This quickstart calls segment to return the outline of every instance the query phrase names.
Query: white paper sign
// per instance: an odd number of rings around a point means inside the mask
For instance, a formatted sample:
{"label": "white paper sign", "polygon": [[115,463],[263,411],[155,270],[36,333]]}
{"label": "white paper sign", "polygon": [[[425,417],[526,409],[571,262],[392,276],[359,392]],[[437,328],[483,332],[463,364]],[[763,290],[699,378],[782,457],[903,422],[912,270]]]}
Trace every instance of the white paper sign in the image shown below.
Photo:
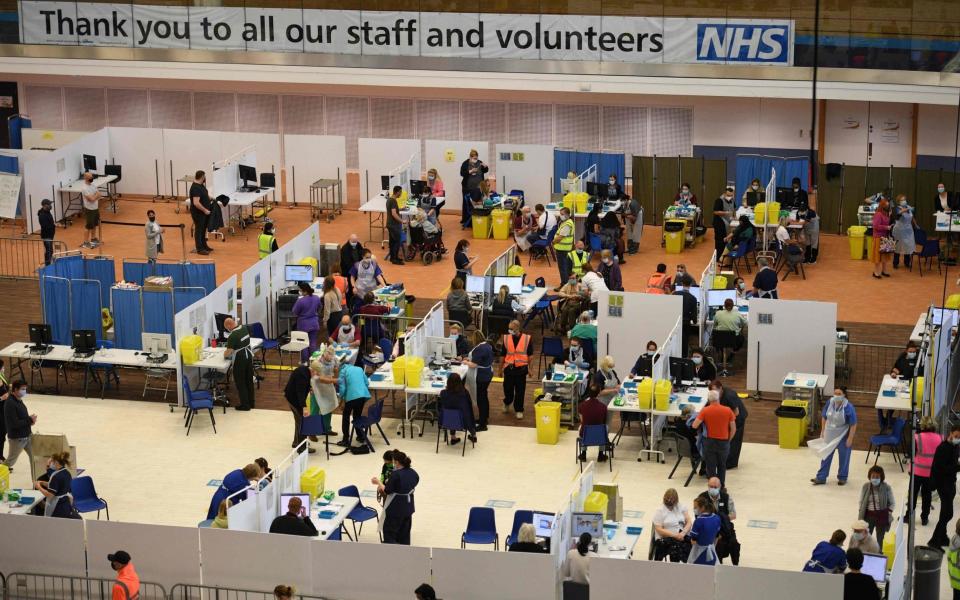
{"label": "white paper sign", "polygon": [[21,185],[21,175],[13,174],[0,173],[0,218],[15,218],[19,201]]}

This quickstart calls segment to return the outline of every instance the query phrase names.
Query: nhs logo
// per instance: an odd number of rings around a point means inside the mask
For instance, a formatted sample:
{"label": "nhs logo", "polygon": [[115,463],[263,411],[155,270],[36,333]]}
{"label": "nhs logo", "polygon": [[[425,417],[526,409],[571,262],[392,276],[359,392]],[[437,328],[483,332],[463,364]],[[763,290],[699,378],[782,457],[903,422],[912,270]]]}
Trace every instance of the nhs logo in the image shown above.
{"label": "nhs logo", "polygon": [[697,62],[724,62],[757,63],[789,65],[791,41],[790,26],[785,24],[765,24],[699,23],[697,27]]}

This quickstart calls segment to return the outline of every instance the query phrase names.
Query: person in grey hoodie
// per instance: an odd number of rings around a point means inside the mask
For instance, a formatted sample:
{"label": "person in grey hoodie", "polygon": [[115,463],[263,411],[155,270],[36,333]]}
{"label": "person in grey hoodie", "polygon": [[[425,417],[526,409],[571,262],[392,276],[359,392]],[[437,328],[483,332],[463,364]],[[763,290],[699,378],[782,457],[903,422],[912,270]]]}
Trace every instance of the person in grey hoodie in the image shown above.
{"label": "person in grey hoodie", "polygon": [[870,533],[875,533],[878,545],[882,550],[884,534],[889,530],[892,521],[892,514],[895,504],[892,487],[885,482],[885,474],[882,467],[875,465],[868,470],[868,482],[863,485],[860,497],[858,518],[867,522]]}

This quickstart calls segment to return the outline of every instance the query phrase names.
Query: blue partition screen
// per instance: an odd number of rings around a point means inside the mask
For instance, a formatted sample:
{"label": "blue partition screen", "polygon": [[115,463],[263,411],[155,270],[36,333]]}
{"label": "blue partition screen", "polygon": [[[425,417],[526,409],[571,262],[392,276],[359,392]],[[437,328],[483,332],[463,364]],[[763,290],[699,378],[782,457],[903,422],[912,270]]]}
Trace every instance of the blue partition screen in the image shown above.
{"label": "blue partition screen", "polygon": [[95,331],[98,339],[103,339],[102,330],[102,323],[100,311],[100,287],[97,281],[77,279],[70,282],[70,293],[72,318],[71,323],[71,329],[86,329]]}
{"label": "blue partition screen", "polygon": [[143,312],[143,331],[153,333],[166,333],[173,336],[174,330],[174,296],[172,292],[150,291],[143,290],[142,294]]}
{"label": "blue partition screen", "polygon": [[116,348],[140,350],[142,329],[141,314],[141,289],[130,290],[117,288],[111,288],[111,300],[114,319],[114,340]]}
{"label": "blue partition screen", "polygon": [[84,279],[100,281],[100,306],[106,308],[110,308],[110,290],[115,281],[115,262],[113,259],[95,258],[88,258],[84,260]]}
{"label": "blue partition screen", "polygon": [[206,295],[203,289],[195,288],[175,288],[174,293],[174,313],[179,312],[200,300]]}
{"label": "blue partition screen", "polygon": [[158,263],[154,266],[144,263],[124,261],[123,266],[123,276],[124,280],[142,285],[145,277],[152,275],[172,277],[174,287],[202,287],[207,295],[217,288],[215,263]]}
{"label": "blue partition screen", "polygon": [[582,152],[571,150],[554,149],[554,193],[559,193],[561,189],[561,180],[566,179],[567,173],[571,171],[579,175],[593,165],[597,164],[597,183],[606,182],[610,174],[616,175],[619,183],[623,184],[625,171],[625,158],[623,153]]}
{"label": "blue partition screen", "polygon": [[738,155],[736,161],[736,187],[738,195],[748,188],[753,178],[761,179],[761,188],[765,188],[770,179],[771,168],[776,169],[776,187],[790,187],[792,179],[796,177],[800,179],[802,189],[808,189],[809,161],[808,157],[798,157],[790,158],[750,155]]}
{"label": "blue partition screen", "polygon": [[53,343],[69,345],[71,341],[71,317],[70,284],[68,280],[53,276],[44,277],[42,272],[51,268],[47,267],[41,271],[40,281],[43,306],[43,321],[51,326]]}

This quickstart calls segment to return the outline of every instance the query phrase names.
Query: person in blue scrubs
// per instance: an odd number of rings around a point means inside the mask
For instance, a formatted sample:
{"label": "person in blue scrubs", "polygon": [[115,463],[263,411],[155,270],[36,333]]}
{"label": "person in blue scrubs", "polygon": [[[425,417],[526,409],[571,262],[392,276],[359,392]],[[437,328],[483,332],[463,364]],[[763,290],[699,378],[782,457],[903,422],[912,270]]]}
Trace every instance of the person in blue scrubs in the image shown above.
{"label": "person in blue scrubs", "polygon": [[694,501],[694,511],[696,516],[692,527],[688,535],[692,543],[691,551],[688,560],[688,564],[715,565],[717,561],[717,555],[715,549],[715,543],[722,524],[721,518],[715,513],[712,502],[699,496]]}
{"label": "person in blue scrubs", "polygon": [[804,566],[802,570],[804,572],[832,574],[837,573],[843,573],[847,567],[846,553],[843,549],[843,544],[846,538],[844,530],[835,530],[829,541],[820,541],[813,551],[811,558]]}
{"label": "person in blue scrubs", "polygon": [[486,431],[489,418],[489,406],[488,389],[493,377],[494,352],[491,340],[484,340],[472,349],[463,361],[469,368],[467,375],[467,384],[468,390],[472,384],[476,393],[472,394],[477,406],[478,414],[477,431]]}
{"label": "person in blue scrubs", "polygon": [[382,538],[384,544],[393,544],[410,545],[410,533],[412,525],[412,516],[415,511],[414,491],[419,482],[419,475],[411,467],[411,460],[406,454],[399,450],[394,450],[392,456],[394,468],[386,482],[381,482],[378,477],[373,477],[370,482],[377,486],[378,495],[385,495],[384,510],[384,515],[382,523]]}
{"label": "person in blue scrubs", "polygon": [[821,485],[825,484],[830,471],[834,450],[839,454],[839,463],[837,477],[839,485],[845,485],[848,477],[850,459],[854,438],[857,428],[857,417],[855,409],[846,397],[846,388],[839,387],[834,390],[834,394],[830,401],[826,403],[822,414],[821,429],[821,439],[824,445],[820,456],[823,456],[820,468],[815,477],[810,481],[815,485]]}
{"label": "person in blue scrubs", "polygon": [[[255,481],[262,476],[261,470],[259,466],[255,464],[249,464],[242,469],[232,471],[226,475],[211,500],[206,519],[213,519],[217,516],[220,504],[224,500],[233,495],[244,490],[250,486],[251,481]],[[238,502],[246,499],[246,494],[242,494],[231,499],[234,504]]]}

